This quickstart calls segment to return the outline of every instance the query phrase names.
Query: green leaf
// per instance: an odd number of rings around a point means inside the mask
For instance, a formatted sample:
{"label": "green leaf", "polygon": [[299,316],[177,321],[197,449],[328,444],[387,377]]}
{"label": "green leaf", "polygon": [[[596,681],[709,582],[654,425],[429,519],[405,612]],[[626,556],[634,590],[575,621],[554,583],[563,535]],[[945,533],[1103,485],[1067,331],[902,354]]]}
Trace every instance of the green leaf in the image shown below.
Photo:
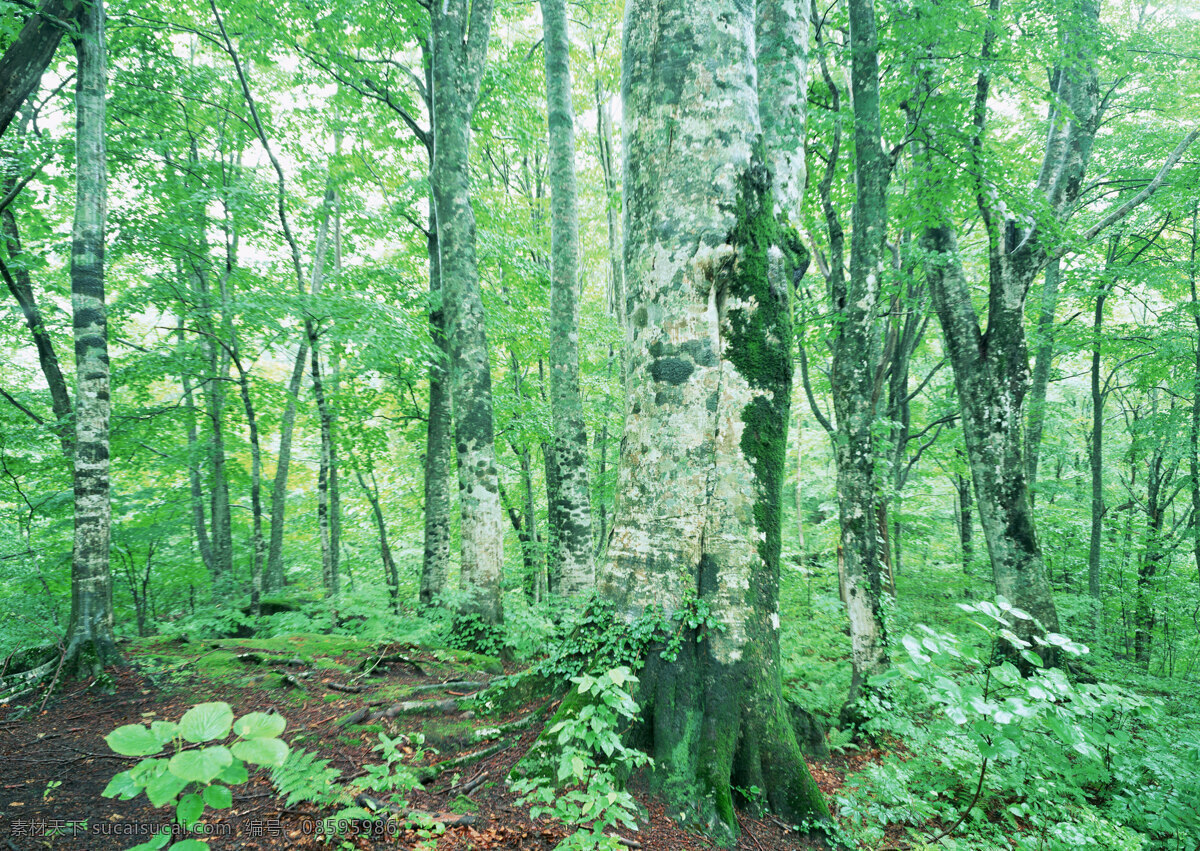
{"label": "green leaf", "polygon": [[104,740],[114,752],[127,756],[145,756],[159,753],[162,748],[162,741],[143,725],[132,724],[120,727],[107,735]]}
{"label": "green leaf", "polygon": [[168,851],[207,851],[208,847],[207,843],[194,839],[189,838],[173,844]]}
{"label": "green leaf", "polygon": [[232,763],[232,756],[228,748],[217,745],[195,750],[184,751],[173,756],[169,763],[169,769],[172,774],[186,781],[192,782],[207,783],[215,778],[221,771]]}
{"label": "green leaf", "polygon": [[177,723],[164,721],[153,721],[150,726],[150,731],[163,745],[172,740],[179,734],[179,726]]}
{"label": "green leaf", "polygon": [[271,714],[260,712],[251,712],[240,718],[233,726],[234,733],[244,739],[277,738],[284,731],[286,724],[284,717],[278,714]]}
{"label": "green leaf", "polygon": [[187,785],[188,781],[169,772],[165,772],[151,780],[146,787],[146,794],[153,806],[160,807],[172,802]]}
{"label": "green leaf", "polygon": [[132,847],[127,851],[157,851],[165,846],[171,837],[171,831],[164,829],[155,834],[152,839],[144,843]]}
{"label": "green leaf", "polygon": [[214,784],[206,787],[203,792],[203,799],[206,804],[216,809],[222,809],[229,808],[232,803],[232,794],[229,788],[221,785]]}
{"label": "green leaf", "polygon": [[223,702],[201,703],[191,708],[179,721],[179,734],[188,741],[197,743],[223,738],[228,735],[233,722],[233,714],[228,704]]}
{"label": "green leaf", "polygon": [[243,762],[238,759],[234,759],[229,766],[225,768],[217,775],[217,779],[225,783],[233,785],[238,785],[247,782],[248,778],[248,773]]}
{"label": "green leaf", "polygon": [[179,823],[185,827],[189,828],[198,822],[204,810],[204,804],[199,794],[192,793],[185,796],[181,799],[176,809],[176,816]]}
{"label": "green leaf", "polygon": [[122,771],[113,777],[101,794],[107,798],[119,796],[121,800],[129,800],[137,795],[144,786],[134,779],[130,771]]}
{"label": "green leaf", "polygon": [[288,746],[282,740],[275,738],[259,738],[236,742],[233,746],[233,755],[249,763],[260,765],[278,766],[282,764],[288,753]]}

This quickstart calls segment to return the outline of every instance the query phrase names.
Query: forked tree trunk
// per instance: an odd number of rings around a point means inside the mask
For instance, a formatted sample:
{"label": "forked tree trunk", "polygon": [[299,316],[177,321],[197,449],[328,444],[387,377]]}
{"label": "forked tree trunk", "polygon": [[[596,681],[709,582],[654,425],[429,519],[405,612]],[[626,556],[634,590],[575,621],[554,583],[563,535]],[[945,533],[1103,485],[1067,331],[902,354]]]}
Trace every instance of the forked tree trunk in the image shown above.
{"label": "forked tree trunk", "polygon": [[654,602],[671,614],[701,599],[720,629],[689,632],[673,660],[651,651],[642,674],[640,734],[657,762],[655,781],[672,805],[702,824],[737,833],[733,787],[764,789],[769,808],[793,822],[828,814],[800,753],[781,695],[778,598],[782,488],[791,381],[791,326],[788,303],[787,221],[798,209],[802,172],[807,19],[794,4],[763,2],[758,9],[730,0],[698,6],[681,0],[631,0],[626,7],[623,73],[627,380],[618,501],[601,591],[633,618]]}
{"label": "forked tree trunk", "polygon": [[434,150],[431,179],[436,212],[443,305],[446,312],[451,394],[458,467],[461,526],[461,587],[464,592],[461,611],[493,625],[502,621],[501,578],[503,563],[503,523],[494,440],[490,363],[475,244],[475,218],[471,204],[469,162],[470,123],[477,100],[485,59],[493,5],[491,0],[447,0],[432,5]]}
{"label": "forked tree trunk", "polygon": [[95,0],[84,12],[76,48],[77,63],[76,110],[76,202],[70,271],[76,363],[75,438],[74,469],[75,521],[71,582],[73,603],[67,629],[65,672],[87,676],[96,667],[121,661],[113,636],[114,621],[110,564],[111,519],[109,457],[110,380],[105,299],[104,261],[107,182],[106,175],[105,121],[106,58],[103,0]]}
{"label": "forked tree trunk", "polygon": [[588,447],[579,382],[579,251],[574,132],[566,0],[542,0],[549,134],[549,179],[551,190],[550,392],[554,450],[559,482],[553,573],[559,577],[558,593],[567,596],[591,593],[595,580],[592,540]]}

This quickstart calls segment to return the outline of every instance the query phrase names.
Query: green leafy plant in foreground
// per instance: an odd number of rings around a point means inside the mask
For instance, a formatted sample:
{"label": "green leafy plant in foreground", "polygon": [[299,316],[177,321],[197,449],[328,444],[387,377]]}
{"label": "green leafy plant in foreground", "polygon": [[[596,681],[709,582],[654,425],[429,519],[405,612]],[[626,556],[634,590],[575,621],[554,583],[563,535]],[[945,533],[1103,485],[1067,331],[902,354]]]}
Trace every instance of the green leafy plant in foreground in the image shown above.
{"label": "green leafy plant in foreground", "polygon": [[[1006,847],[1065,851],[1085,846],[1115,851],[1194,848],[1199,828],[1194,805],[1200,802],[1199,783],[1178,775],[1166,783],[1152,778],[1143,750],[1155,737],[1158,710],[1152,702],[1111,684],[1074,682],[1060,669],[1043,667],[1031,644],[1011,631],[1012,620],[1028,620],[1030,616],[999,598],[961,606],[987,638],[981,650],[954,636],[919,625],[920,636],[906,635],[901,642],[906,658],[897,658],[892,670],[873,681],[870,734],[903,739],[912,756],[872,765],[855,777],[838,801],[843,822],[856,842],[878,843],[888,824],[945,826],[925,842],[953,841],[960,849]],[[1048,632],[1033,641],[1058,648],[1067,656],[1082,656],[1088,649],[1064,636]],[[1023,672],[1010,660],[1015,654],[1029,664]],[[1171,825],[1160,823],[1169,812]]]}
{"label": "green leafy plant in foreground", "polygon": [[545,735],[555,745],[557,764],[549,775],[535,774],[511,781],[512,789],[522,796],[522,803],[531,804],[530,817],[550,815],[578,829],[558,845],[557,849],[619,849],[619,843],[603,831],[617,824],[636,831],[636,802],[624,788],[621,779],[634,769],[651,764],[650,756],[626,746],[622,740],[621,727],[637,714],[638,707],[628,690],[639,681],[628,667],[619,666],[597,676],[583,675],[572,678],[574,694],[566,699],[578,703],[577,710],[568,712],[548,728]]}
{"label": "green leafy plant in foreground", "polygon": [[[201,703],[188,710],[178,722],[154,721],[148,726],[137,724],[121,726],[104,738],[111,749],[120,755],[145,758],[131,768],[115,775],[103,792],[103,796],[129,800],[144,792],[154,807],[174,805],[176,821],[185,832],[195,829],[207,806],[220,810],[232,806],[231,787],[248,781],[247,765],[280,766],[288,755],[288,745],[279,738],[287,724],[281,715],[253,711],[236,720],[229,704],[222,702]],[[129,851],[155,851],[166,847],[173,834],[166,828]],[[170,851],[194,851],[207,847],[207,841],[185,838],[170,845]],[[224,744],[232,731],[235,741]]]}

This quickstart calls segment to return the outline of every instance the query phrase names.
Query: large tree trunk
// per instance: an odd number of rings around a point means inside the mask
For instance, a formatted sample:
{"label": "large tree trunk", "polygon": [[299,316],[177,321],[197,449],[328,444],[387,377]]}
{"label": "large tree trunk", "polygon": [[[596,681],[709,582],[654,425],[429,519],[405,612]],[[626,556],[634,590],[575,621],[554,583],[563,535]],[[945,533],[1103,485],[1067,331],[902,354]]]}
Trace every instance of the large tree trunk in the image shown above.
{"label": "large tree trunk", "polygon": [[558,593],[567,596],[590,593],[595,581],[592,542],[588,447],[579,382],[579,249],[574,134],[566,0],[542,0],[549,134],[549,179],[551,190],[550,390],[554,451],[559,477],[558,526],[555,530],[554,571],[559,577]]}
{"label": "large tree trunk", "polygon": [[478,95],[485,60],[492,10],[492,0],[448,0],[432,5],[434,132],[434,151],[431,179],[436,211],[443,304],[447,317],[451,394],[458,469],[461,518],[461,587],[465,593],[461,611],[493,624],[502,621],[501,578],[503,563],[503,524],[494,441],[490,364],[475,245],[475,219],[471,204],[469,165],[470,122]]}
{"label": "large tree trunk", "polygon": [[27,99],[37,88],[46,69],[52,60],[63,35],[71,25],[79,20],[85,4],[79,0],[45,0],[29,17],[15,39],[0,58],[0,135],[2,135]]}
{"label": "large tree trunk", "polygon": [[852,645],[852,680],[844,716],[853,717],[852,704],[858,699],[869,677],[887,668],[887,637],[882,614],[884,569],[877,509],[879,490],[875,472],[876,369],[879,362],[878,298],[884,272],[883,254],[887,222],[886,193],[891,167],[881,145],[882,132],[879,108],[878,51],[873,0],[850,0],[851,84],[854,120],[856,200],[854,204],[849,277],[839,277],[833,293],[833,308],[841,317],[834,337],[831,381],[837,431],[835,440],[841,541],[845,559],[845,594]]}
{"label": "large tree trunk", "polygon": [[449,355],[446,331],[444,297],[440,284],[439,255],[436,223],[431,212],[428,246],[431,302],[430,329],[437,351],[429,369],[429,406],[424,476],[424,553],[419,595],[420,602],[425,605],[432,604],[445,588],[448,579],[450,558],[451,462],[451,413],[448,376]]}
{"label": "large tree trunk", "polygon": [[[658,764],[655,779],[672,804],[699,822],[737,833],[732,787],[760,787],[773,811],[794,822],[828,813],[801,756],[780,694],[778,597],[782,487],[791,380],[791,334],[786,275],[771,274],[787,219],[796,210],[803,174],[771,167],[802,160],[806,19],[793,4],[762,3],[758,11],[732,0],[696,6],[680,0],[631,0],[626,7],[623,70],[627,382],[617,511],[600,589],[632,618],[654,603],[671,613],[701,599],[721,628],[688,635],[674,660],[652,650],[642,675],[640,732]],[[755,45],[760,49],[756,92]]]}
{"label": "large tree trunk", "polygon": [[76,46],[77,61],[76,112],[76,204],[70,269],[76,364],[74,483],[75,523],[72,568],[72,608],[66,636],[65,672],[87,675],[95,668],[121,660],[115,644],[110,566],[111,515],[109,465],[110,380],[105,299],[104,262],[107,182],[106,175],[105,120],[106,59],[103,2],[96,0],[84,13]]}

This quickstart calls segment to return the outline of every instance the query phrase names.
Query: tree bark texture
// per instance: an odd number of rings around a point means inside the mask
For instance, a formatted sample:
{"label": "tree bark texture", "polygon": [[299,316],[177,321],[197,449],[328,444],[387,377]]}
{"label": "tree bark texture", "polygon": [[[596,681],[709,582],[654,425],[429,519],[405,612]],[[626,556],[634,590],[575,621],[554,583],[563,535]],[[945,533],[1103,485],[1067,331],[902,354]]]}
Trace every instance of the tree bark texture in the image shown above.
{"label": "tree bark texture", "polygon": [[[802,179],[772,173],[766,128],[786,125],[770,110],[786,102],[802,114],[804,79],[805,14],[797,3],[761,4],[759,10],[730,0],[697,6],[678,0],[631,0],[626,7],[622,91],[624,110],[626,417],[619,471],[618,500],[601,591],[633,618],[653,604],[673,612],[703,600],[720,628],[691,633],[673,661],[651,651],[642,675],[640,734],[657,762],[655,781],[670,801],[698,823],[737,832],[732,786],[764,788],[769,808],[792,821],[828,814],[802,758],[780,693],[778,596],[782,489],[791,382],[791,326],[785,277],[770,273],[771,264],[784,262],[782,214],[795,213]],[[803,151],[802,121],[774,137],[793,151]],[[792,91],[771,91],[767,81],[784,79]]]}
{"label": "tree bark texture", "polygon": [[556,545],[552,552],[561,596],[589,594],[595,585],[590,496],[590,463],[579,380],[579,221],[576,190],[574,129],[566,0],[542,0],[549,134],[548,166],[551,197],[550,392],[554,450],[559,476]]}
{"label": "tree bark texture", "polygon": [[502,621],[501,578],[503,562],[503,523],[494,440],[490,363],[475,244],[476,228],[470,193],[469,154],[470,121],[477,100],[485,59],[493,5],[491,0],[450,0],[432,5],[434,146],[431,180],[436,211],[443,307],[446,312],[451,397],[458,468],[461,527],[460,587],[465,592],[461,610],[492,624]]}
{"label": "tree bark texture", "polygon": [[105,131],[106,59],[103,2],[96,0],[85,10],[77,43],[76,130],[76,199],[70,270],[76,366],[74,473],[75,513],[71,614],[67,629],[65,671],[87,675],[96,664],[103,666],[120,660],[113,636],[114,620],[110,566],[111,520],[109,461],[110,378],[105,299],[104,261],[107,194]]}

